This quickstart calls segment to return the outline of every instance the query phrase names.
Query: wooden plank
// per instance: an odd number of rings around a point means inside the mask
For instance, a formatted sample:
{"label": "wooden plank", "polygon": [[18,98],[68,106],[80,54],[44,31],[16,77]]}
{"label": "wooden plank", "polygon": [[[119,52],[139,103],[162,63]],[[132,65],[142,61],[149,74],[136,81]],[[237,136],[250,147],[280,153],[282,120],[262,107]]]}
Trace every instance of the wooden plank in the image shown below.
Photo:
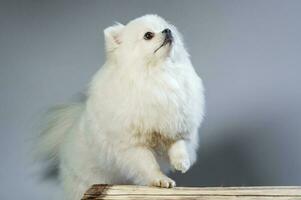
{"label": "wooden plank", "polygon": [[140,200],[155,199],[162,200],[178,200],[182,199],[193,200],[231,200],[235,199],[248,200],[261,200],[270,200],[274,199],[279,200],[301,200],[301,187],[294,186],[278,187],[178,187],[170,189],[153,187],[130,185],[104,185],[100,184],[98,185],[93,185],[85,194],[82,200],[119,200],[123,199],[128,200],[133,200],[135,199]]}

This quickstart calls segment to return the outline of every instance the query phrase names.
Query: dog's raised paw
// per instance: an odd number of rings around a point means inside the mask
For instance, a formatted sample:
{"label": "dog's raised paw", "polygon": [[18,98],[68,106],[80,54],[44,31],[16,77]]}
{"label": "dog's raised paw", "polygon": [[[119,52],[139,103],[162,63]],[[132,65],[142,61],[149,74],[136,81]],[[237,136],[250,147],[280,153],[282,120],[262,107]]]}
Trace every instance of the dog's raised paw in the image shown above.
{"label": "dog's raised paw", "polygon": [[186,173],[190,167],[190,162],[188,158],[179,158],[177,159],[173,159],[171,160],[171,164],[175,170],[179,171],[183,173]]}

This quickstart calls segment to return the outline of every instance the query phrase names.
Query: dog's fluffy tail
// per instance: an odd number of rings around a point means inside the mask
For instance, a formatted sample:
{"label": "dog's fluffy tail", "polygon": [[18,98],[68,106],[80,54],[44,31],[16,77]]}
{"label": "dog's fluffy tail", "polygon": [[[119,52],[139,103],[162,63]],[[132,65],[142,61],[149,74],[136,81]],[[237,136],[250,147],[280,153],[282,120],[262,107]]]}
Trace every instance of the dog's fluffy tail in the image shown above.
{"label": "dog's fluffy tail", "polygon": [[46,161],[51,165],[57,165],[59,161],[59,153],[61,145],[64,141],[65,138],[73,123],[80,117],[83,110],[83,106],[82,102],[77,104],[62,105],[51,108],[46,114],[44,120],[41,125],[41,131],[38,137],[37,145],[35,149],[35,159],[39,160]]}

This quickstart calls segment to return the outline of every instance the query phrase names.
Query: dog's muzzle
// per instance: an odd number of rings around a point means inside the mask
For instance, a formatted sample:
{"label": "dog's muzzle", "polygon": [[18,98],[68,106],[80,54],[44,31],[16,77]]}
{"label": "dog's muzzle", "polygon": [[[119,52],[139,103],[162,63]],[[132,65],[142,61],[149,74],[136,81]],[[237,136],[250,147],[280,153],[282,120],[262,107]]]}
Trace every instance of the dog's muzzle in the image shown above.
{"label": "dog's muzzle", "polygon": [[165,33],[165,38],[163,43],[165,44],[163,45],[170,44],[173,42],[173,38],[171,30],[167,28],[168,29],[164,29],[162,32],[164,35]]}
{"label": "dog's muzzle", "polygon": [[162,47],[168,44],[171,45],[173,41],[173,38],[171,30],[167,28],[168,29],[165,29],[161,32],[166,35],[165,36],[163,43],[153,52],[155,53]]}

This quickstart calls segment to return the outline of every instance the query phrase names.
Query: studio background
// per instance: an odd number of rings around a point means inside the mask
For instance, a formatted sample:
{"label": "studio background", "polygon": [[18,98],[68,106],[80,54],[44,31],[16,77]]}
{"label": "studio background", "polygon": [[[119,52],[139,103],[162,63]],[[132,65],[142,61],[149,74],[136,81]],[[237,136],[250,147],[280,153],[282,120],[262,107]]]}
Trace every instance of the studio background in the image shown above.
{"label": "studio background", "polygon": [[125,23],[132,19],[148,13],[156,13],[175,24],[183,35],[193,63],[198,73],[203,79],[206,90],[206,117],[200,131],[201,139],[198,163],[186,174],[172,174],[179,186],[237,186],[260,185],[301,185],[301,92],[300,88],[301,60],[301,40],[300,35],[301,1],[295,0],[256,0],[242,1],[238,0],[178,1],[165,0],[163,1],[117,0],[103,1],[90,0],[72,1],[0,1],[0,160],[0,199],[46,199],[58,190],[58,185],[54,182],[43,182],[37,172],[37,167],[30,162],[30,138],[35,123],[42,111],[51,106],[77,99],[78,94],[86,89],[91,77],[104,63],[103,29],[117,21]]}

